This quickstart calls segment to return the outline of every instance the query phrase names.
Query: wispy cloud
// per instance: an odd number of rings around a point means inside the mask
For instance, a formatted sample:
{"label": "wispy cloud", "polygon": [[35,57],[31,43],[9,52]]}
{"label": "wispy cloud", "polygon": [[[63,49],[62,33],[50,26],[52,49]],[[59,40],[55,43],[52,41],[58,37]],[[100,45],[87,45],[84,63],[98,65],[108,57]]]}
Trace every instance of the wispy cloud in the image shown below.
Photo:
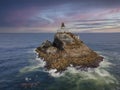
{"label": "wispy cloud", "polygon": [[102,31],[106,29],[111,29],[120,28],[120,19],[102,19],[98,20],[83,20],[75,21],[69,25],[70,27],[68,28],[74,31],[81,32],[79,31],[86,32],[86,31],[93,32],[95,30],[101,31],[100,30]]}
{"label": "wispy cloud", "polygon": [[[0,32],[55,32],[55,30],[57,30],[60,25],[61,22],[65,22],[70,30],[78,32],[88,32],[105,31],[105,29],[108,31],[107,29],[116,29],[117,27],[117,31],[118,33],[120,26],[120,0],[75,0],[30,0],[10,0],[4,1],[6,0],[1,0],[0,3]],[[112,30],[115,32],[116,32],[116,31]]]}

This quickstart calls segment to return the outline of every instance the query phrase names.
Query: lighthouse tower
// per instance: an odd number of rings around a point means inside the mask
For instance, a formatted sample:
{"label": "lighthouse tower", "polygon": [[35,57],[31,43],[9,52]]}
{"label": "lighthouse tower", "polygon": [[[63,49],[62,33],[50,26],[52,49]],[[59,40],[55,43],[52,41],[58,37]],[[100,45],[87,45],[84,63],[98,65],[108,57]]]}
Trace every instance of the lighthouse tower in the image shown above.
{"label": "lighthouse tower", "polygon": [[58,32],[69,32],[69,31],[65,26],[64,22],[61,23],[61,28],[56,31]]}

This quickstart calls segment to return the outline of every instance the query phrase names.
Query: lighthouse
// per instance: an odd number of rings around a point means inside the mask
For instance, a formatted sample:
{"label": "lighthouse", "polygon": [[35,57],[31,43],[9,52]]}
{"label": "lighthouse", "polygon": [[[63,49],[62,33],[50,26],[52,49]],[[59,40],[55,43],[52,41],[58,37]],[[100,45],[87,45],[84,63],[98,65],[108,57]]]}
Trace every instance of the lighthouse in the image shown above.
{"label": "lighthouse", "polygon": [[64,29],[65,27],[65,25],[63,21],[61,24],[61,29]]}
{"label": "lighthouse", "polygon": [[69,32],[69,31],[65,26],[64,22],[61,23],[61,28],[56,31],[58,32]]}

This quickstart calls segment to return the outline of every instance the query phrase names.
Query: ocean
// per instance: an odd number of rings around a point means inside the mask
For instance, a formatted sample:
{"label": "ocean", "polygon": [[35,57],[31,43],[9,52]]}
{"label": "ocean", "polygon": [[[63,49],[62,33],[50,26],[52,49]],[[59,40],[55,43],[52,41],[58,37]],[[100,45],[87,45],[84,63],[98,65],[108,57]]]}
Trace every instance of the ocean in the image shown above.
{"label": "ocean", "polygon": [[17,34],[10,33],[8,34],[0,34],[0,90],[120,90],[120,33],[108,33],[110,34],[104,33],[83,33],[77,34],[81,37],[79,38],[92,49],[102,56],[104,57],[104,58],[103,62],[101,62],[99,67],[94,69],[89,68],[88,71],[83,71],[77,70],[73,67],[68,67],[67,70],[61,73],[56,73],[52,70],[48,71],[44,69],[45,62],[39,58],[37,57],[37,53],[35,52],[35,48],[39,46],[42,42],[46,40],[50,40],[53,41],[54,35],[53,33],[26,33],[28,34],[23,33]]}

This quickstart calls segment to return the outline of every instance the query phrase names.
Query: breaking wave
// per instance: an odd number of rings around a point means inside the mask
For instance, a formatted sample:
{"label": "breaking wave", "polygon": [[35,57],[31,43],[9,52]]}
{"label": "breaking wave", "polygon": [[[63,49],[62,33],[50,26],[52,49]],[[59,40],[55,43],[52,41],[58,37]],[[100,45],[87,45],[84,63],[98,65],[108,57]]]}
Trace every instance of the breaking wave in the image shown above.
{"label": "breaking wave", "polygon": [[[109,58],[104,56],[104,58],[105,58],[103,62],[101,62],[99,67],[94,69],[88,68],[88,71],[83,71],[75,69],[77,68],[72,67],[72,66],[67,68],[67,70],[62,73],[55,73],[56,71],[55,69],[53,70],[48,71],[48,73],[52,76],[56,78],[58,85],[58,86],[62,84],[65,88],[66,86],[64,85],[68,84],[70,86],[68,86],[70,90],[115,90],[116,87],[116,90],[119,90],[119,83],[115,77],[109,72],[109,70],[113,64],[108,61]],[[53,87],[55,86],[53,83]],[[57,88],[56,86],[55,88]]]}
{"label": "breaking wave", "polygon": [[54,77],[59,77],[63,76],[63,77],[67,75],[68,74],[70,74],[74,76],[75,75],[80,76],[82,79],[87,80],[91,79],[94,80],[101,82],[101,83],[105,82],[106,83],[113,83],[117,82],[116,78],[112,75],[106,70],[108,68],[113,64],[111,63],[106,60],[102,61],[104,62],[101,62],[99,67],[94,69],[88,68],[88,70],[86,71],[82,71],[77,69],[73,67],[68,67],[67,70],[62,73],[56,73],[56,70],[54,69],[48,71],[49,74]]}
{"label": "breaking wave", "polygon": [[67,70],[62,73],[56,73],[56,70],[55,69],[53,70],[48,71],[49,74],[54,77],[61,77],[59,78],[63,77],[64,79],[69,78],[73,79],[71,78],[81,77],[77,79],[81,81],[78,82],[83,81],[84,81],[88,80],[86,81],[92,80],[96,82],[94,83],[101,85],[102,83],[102,85],[106,84],[110,85],[108,84],[115,84],[113,83],[118,84],[118,81],[116,79],[108,70],[112,65],[115,65],[113,64],[108,61],[110,59],[107,57],[103,56],[104,58],[103,62],[101,62],[99,67],[94,69],[88,68],[88,70],[86,71],[82,71],[77,69],[73,67],[72,66],[67,68]]}
{"label": "breaking wave", "polygon": [[[32,65],[29,66],[27,66],[23,68],[20,71],[20,73],[27,73],[27,72],[35,71],[35,70],[42,70],[44,66],[46,65],[46,62],[43,60],[42,59],[38,58],[38,55],[36,56],[36,58],[35,58],[35,63],[32,63]],[[33,52],[36,53],[34,49]],[[34,61],[32,60],[32,61]],[[38,54],[38,53],[37,53]]]}
{"label": "breaking wave", "polygon": [[35,63],[36,61],[37,63],[26,67],[20,70],[21,73],[24,73],[33,71],[37,70],[41,71],[40,70],[44,72],[46,72],[51,76],[57,79],[59,80],[57,81],[63,80],[65,81],[69,79],[71,80],[69,81],[70,83],[72,79],[74,80],[76,79],[75,83],[76,81],[79,84],[83,82],[83,81],[87,82],[90,81],[95,82],[96,85],[103,85],[107,84],[108,85],[112,84],[116,84],[118,83],[116,79],[109,71],[109,69],[113,64],[108,61],[109,59],[109,57],[103,56],[104,58],[105,59],[101,62],[99,67],[94,69],[88,68],[88,70],[86,71],[82,71],[75,68],[71,66],[67,68],[68,69],[61,73],[56,73],[56,69],[52,69],[47,71],[44,69],[44,67],[46,64],[46,62],[41,59],[37,57],[36,57],[35,61],[36,59]]}

